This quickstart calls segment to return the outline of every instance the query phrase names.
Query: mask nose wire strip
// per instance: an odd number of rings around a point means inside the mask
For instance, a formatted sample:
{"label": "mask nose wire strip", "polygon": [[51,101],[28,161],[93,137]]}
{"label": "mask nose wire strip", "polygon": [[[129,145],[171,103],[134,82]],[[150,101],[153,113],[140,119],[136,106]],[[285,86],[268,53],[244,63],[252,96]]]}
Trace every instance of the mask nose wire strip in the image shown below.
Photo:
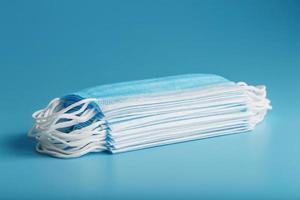
{"label": "mask nose wire strip", "polygon": [[[75,129],[68,132],[64,132],[60,130],[92,119],[97,113],[95,109],[89,109],[88,106],[97,100],[93,98],[83,99],[64,108],[61,108],[62,104],[61,99],[55,97],[46,108],[38,111],[33,114],[33,118],[35,123],[28,133],[28,136],[36,138],[38,142],[36,148],[38,152],[49,154],[56,157],[65,158],[77,157],[85,154],[89,152],[97,152],[107,150],[105,141],[106,135],[105,124],[106,124],[105,120],[95,120],[90,124],[79,129]],[[81,106],[77,111],[70,112],[75,108]]]}

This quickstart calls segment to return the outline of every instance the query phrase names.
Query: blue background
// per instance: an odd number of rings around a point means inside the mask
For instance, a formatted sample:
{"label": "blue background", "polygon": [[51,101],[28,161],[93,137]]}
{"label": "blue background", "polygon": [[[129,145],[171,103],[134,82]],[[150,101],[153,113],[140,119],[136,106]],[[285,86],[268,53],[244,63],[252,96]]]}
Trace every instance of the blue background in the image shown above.
{"label": "blue background", "polygon": [[[300,199],[300,108],[299,104],[300,92],[300,1],[262,1],[258,0],[240,1],[213,0],[209,1],[83,1],[47,1],[0,1],[0,89],[1,93],[0,110],[0,199],[87,199],[148,198],[169,197],[176,198],[231,199]],[[35,141],[26,138],[26,133],[32,124],[31,115],[35,110],[42,108],[53,98],[81,89],[100,84],[181,74],[185,73],[215,73],[235,81],[244,81],[251,84],[267,84],[268,93],[274,108],[254,132],[202,140],[114,155],[95,153],[76,159],[62,160],[38,154],[34,150]]]}

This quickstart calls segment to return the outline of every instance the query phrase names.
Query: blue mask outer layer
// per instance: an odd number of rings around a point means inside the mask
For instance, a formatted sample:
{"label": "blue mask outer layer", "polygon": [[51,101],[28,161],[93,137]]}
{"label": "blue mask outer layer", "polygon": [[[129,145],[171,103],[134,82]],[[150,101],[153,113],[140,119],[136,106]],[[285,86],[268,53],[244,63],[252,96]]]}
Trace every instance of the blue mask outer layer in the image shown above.
{"label": "blue mask outer layer", "polygon": [[164,92],[178,91],[188,89],[199,88],[215,84],[227,83],[231,82],[226,79],[220,76],[209,74],[189,74],[185,75],[181,75],[159,78],[134,81],[119,83],[104,85],[88,88],[78,92],[73,93],[80,96],[84,98],[94,98],[101,99],[117,97],[124,97],[134,95],[150,94]]}
{"label": "blue mask outer layer", "polygon": [[[177,91],[179,92],[183,90],[198,88],[204,87],[212,85],[225,83],[228,84],[233,83],[226,79],[220,76],[211,74],[188,74],[184,75],[181,75],[159,78],[142,80],[102,85],[85,89],[63,97],[61,99],[63,109],[83,99],[88,98],[94,98],[102,100],[114,98],[122,98],[137,95],[143,95],[166,92],[172,92]],[[73,130],[78,129],[85,127],[89,125],[95,121],[103,118],[103,114],[98,104],[94,102],[89,105],[87,109],[91,109],[94,108],[98,113],[91,119],[85,122],[83,122],[71,127],[65,128],[64,132],[69,132]],[[80,109],[80,106],[78,106],[68,112],[72,112]]]}

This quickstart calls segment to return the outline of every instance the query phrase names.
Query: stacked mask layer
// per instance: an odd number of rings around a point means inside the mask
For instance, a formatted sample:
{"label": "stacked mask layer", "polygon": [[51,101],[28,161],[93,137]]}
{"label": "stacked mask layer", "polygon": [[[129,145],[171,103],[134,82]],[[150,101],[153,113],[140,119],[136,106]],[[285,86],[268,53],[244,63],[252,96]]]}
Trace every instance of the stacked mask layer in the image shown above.
{"label": "stacked mask layer", "polygon": [[203,74],[193,74],[112,84],[93,87],[52,100],[46,108],[33,113],[35,123],[28,135],[37,138],[37,151],[57,157],[66,158],[81,156],[90,152],[108,151],[114,153],[129,151],[169,144],[217,136],[245,132],[254,129],[257,123],[263,120],[268,110],[271,109],[270,102],[266,97],[266,86],[250,86],[243,82],[235,83],[217,75]]}

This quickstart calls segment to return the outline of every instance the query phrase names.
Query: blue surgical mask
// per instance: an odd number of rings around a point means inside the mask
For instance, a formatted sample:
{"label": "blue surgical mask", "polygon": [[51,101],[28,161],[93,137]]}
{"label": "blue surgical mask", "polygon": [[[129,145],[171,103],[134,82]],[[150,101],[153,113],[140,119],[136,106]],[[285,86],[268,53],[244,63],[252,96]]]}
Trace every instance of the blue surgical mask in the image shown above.
{"label": "blue surgical mask", "polygon": [[264,86],[249,86],[243,82],[238,83],[232,82],[220,76],[208,74],[191,74],[152,79],[103,85],[85,89],[81,91],[72,93],[63,97],[52,100],[47,107],[34,113],[33,118],[37,121],[28,134],[38,139],[37,151],[61,158],[78,157],[90,152],[108,151],[114,153],[122,152],[169,144],[222,135],[238,133],[252,130],[260,122],[271,107],[270,102],[266,97],[266,90]]}

